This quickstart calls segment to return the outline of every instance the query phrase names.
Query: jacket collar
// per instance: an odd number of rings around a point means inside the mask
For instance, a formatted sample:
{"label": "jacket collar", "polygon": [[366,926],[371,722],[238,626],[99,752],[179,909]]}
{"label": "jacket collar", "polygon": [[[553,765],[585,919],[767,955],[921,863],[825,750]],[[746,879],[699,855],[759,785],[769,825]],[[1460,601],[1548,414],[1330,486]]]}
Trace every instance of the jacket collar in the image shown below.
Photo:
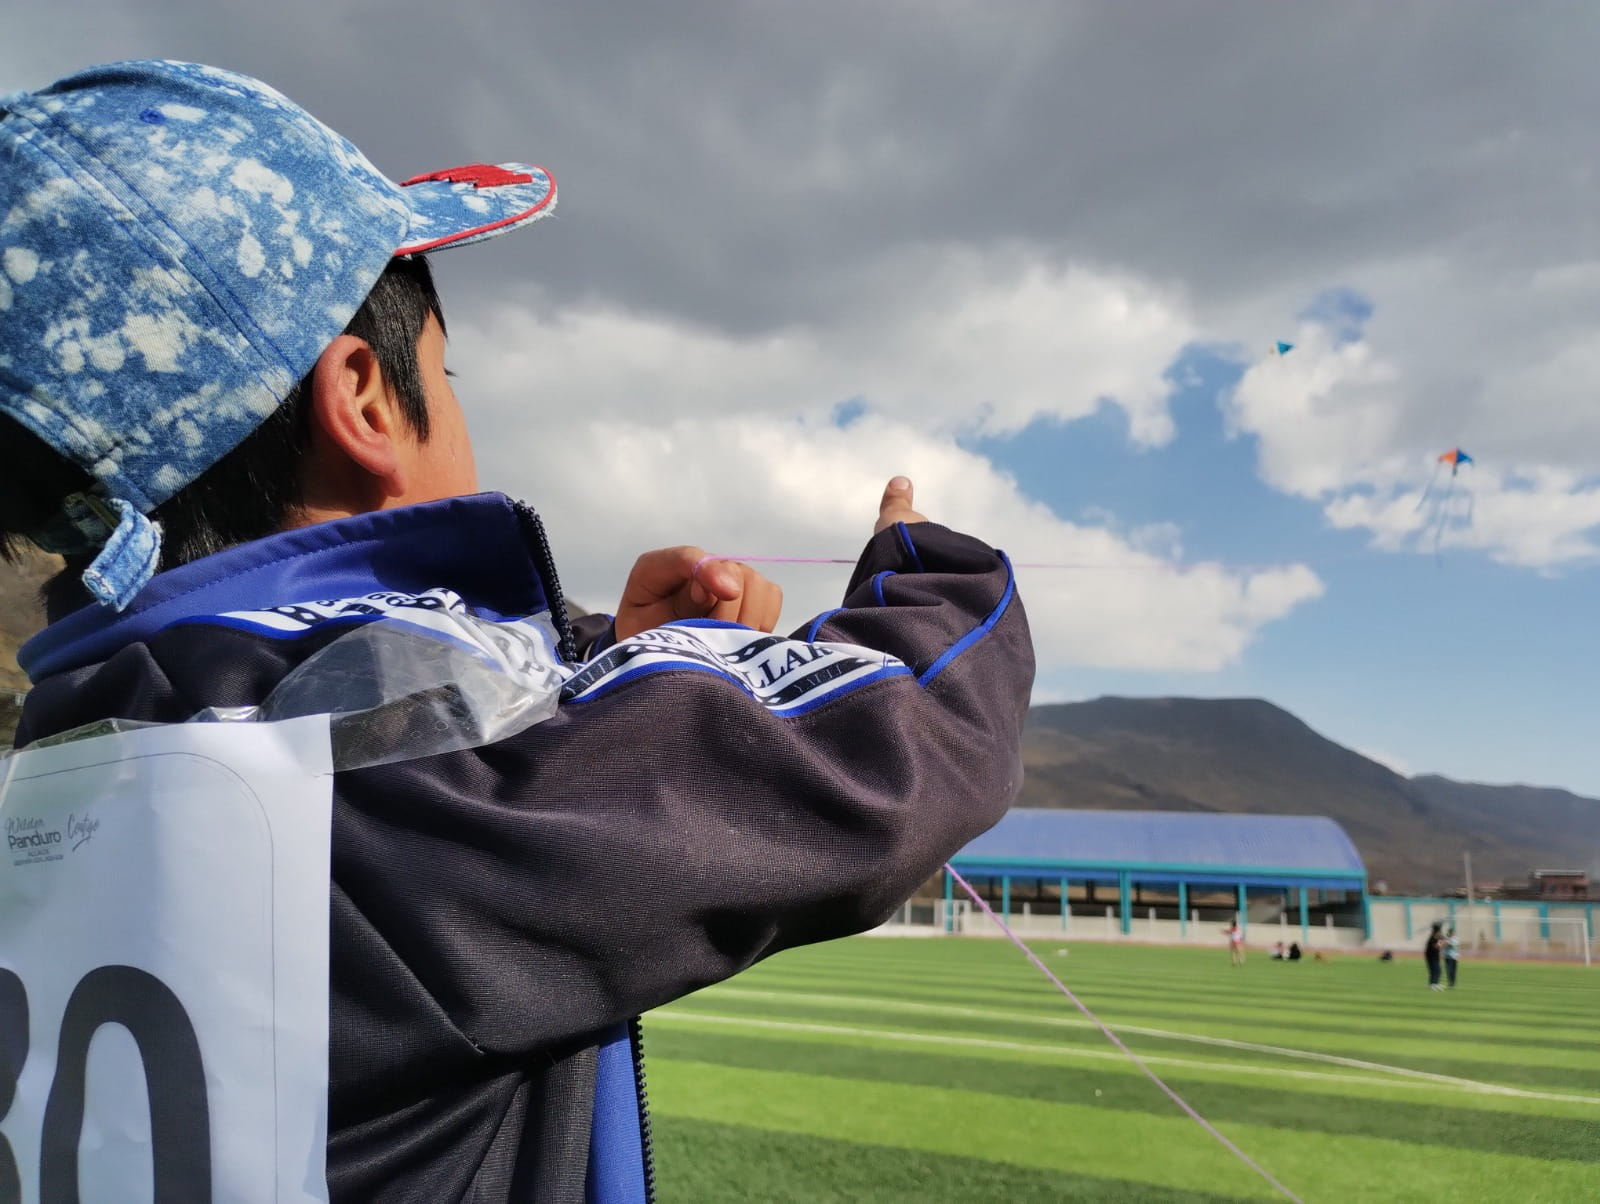
{"label": "jacket collar", "polygon": [[358,596],[380,588],[412,593],[443,586],[456,591],[476,612],[491,618],[519,617],[551,608],[561,626],[560,592],[539,520],[531,509],[500,494],[488,493],[369,513],[284,532],[209,556],[155,576],[123,612],[92,604],[62,617],[22,646],[17,660],[33,683],[56,673],[104,661],[120,647],[147,639],[168,625],[232,611]]}

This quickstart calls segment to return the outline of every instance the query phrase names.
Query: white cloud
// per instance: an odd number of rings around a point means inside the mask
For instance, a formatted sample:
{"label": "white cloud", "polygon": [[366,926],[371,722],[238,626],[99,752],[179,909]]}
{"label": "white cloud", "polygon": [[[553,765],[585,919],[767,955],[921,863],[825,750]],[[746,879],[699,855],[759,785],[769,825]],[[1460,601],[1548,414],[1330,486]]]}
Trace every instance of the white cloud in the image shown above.
{"label": "white cloud", "polygon": [[[1551,571],[1600,557],[1600,460],[1600,322],[1600,263],[1581,262],[1526,271],[1505,283],[1486,283],[1469,260],[1450,264],[1418,261],[1373,272],[1361,290],[1378,301],[1377,315],[1358,341],[1339,344],[1324,327],[1302,325],[1292,354],[1252,364],[1223,406],[1231,430],[1257,440],[1259,475],[1276,489],[1319,502],[1332,527],[1368,531],[1375,547],[1393,551],[1478,550],[1505,564]],[[1475,458],[1451,486],[1438,454],[1459,445]]]}
{"label": "white cloud", "polygon": [[[1019,568],[1020,589],[1033,621],[1042,675],[1067,665],[1206,672],[1236,661],[1261,628],[1322,593],[1321,581],[1302,564],[1239,572],[1217,564],[1183,565],[1177,529],[1164,523],[1123,531],[1109,514],[1074,524],[1023,496],[1014,480],[952,437],[963,424],[962,392],[1017,365],[998,363],[986,374],[982,332],[941,347],[933,369],[917,349],[934,347],[961,321],[926,305],[879,322],[880,340],[861,330],[792,330],[772,337],[747,339],[598,308],[546,319],[529,307],[507,306],[474,323],[457,319],[453,341],[485,485],[525,494],[545,513],[560,555],[566,592],[589,605],[609,609],[634,555],[651,547],[689,542],[723,553],[854,557],[869,533],[883,483],[900,471],[917,481],[919,504],[931,518],[1002,545],[1019,564],[1065,564],[1063,568]],[[786,590],[785,623],[794,625],[836,604],[850,569],[843,566],[772,566]],[[1001,311],[1027,297],[1059,297],[1081,287],[1067,272],[1050,280],[1024,274],[1010,298],[988,293],[964,313]],[[843,429],[828,419],[834,401],[865,391],[870,409]],[[1012,332],[1019,354],[1044,354],[1050,331],[1041,323],[1036,347]],[[1046,393],[1013,411],[1059,403]],[[1090,347],[1075,349],[1095,378]],[[1146,378],[1161,379],[1153,351]],[[910,402],[927,396],[925,412]]]}
{"label": "white cloud", "polygon": [[1091,414],[1104,402],[1123,408],[1136,443],[1163,444],[1174,435],[1165,370],[1196,331],[1180,296],[1135,277],[1077,266],[1053,267],[1017,247],[987,254],[929,249],[894,260],[838,298],[825,320],[748,337],[597,304],[546,317],[538,302],[496,308],[475,318],[478,330],[463,330],[457,347],[489,365],[491,388],[508,389],[518,382],[543,394],[582,399],[585,406],[620,419],[652,421],[668,414],[820,413],[849,398],[866,398],[873,409],[942,432],[1015,433],[1037,419],[1069,420]]}

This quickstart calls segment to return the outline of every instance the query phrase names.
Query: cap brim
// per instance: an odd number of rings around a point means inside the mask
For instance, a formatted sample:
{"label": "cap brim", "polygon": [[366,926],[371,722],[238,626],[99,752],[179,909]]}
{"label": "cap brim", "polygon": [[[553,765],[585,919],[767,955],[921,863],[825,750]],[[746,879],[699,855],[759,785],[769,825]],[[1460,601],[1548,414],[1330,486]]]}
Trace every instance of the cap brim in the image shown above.
{"label": "cap brim", "polygon": [[542,167],[512,163],[495,165],[475,164],[432,173],[401,182],[402,196],[412,213],[405,241],[393,251],[394,255],[418,254],[482,241],[524,226],[550,213],[555,208],[556,186],[553,177]]}

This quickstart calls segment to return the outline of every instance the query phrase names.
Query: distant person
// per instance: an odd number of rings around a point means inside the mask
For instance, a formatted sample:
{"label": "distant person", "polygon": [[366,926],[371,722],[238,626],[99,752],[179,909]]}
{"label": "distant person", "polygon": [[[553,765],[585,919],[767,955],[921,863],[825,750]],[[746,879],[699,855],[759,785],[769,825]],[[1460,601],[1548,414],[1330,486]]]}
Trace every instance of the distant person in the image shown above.
{"label": "distant person", "polygon": [[1394,962],[1394,955],[1392,950],[1384,950],[1379,959],[1380,962]]}
{"label": "distant person", "polygon": [[1270,955],[1271,960],[1285,960],[1286,956],[1285,946],[1282,941],[1275,942],[1272,953]]}
{"label": "distant person", "polygon": [[1302,959],[1303,955],[1302,950],[1298,942],[1291,942],[1288,949],[1287,960],[1292,961],[1297,961]]}
{"label": "distant person", "polygon": [[1448,988],[1454,989],[1457,981],[1459,954],[1459,939],[1453,926],[1449,926],[1445,931],[1443,946],[1444,965]]}
{"label": "distant person", "polygon": [[1443,990],[1441,982],[1442,955],[1445,941],[1442,922],[1434,922],[1424,946],[1424,955],[1428,973],[1429,990]]}
{"label": "distant person", "polygon": [[1237,918],[1234,919],[1227,931],[1231,964],[1235,966],[1242,966],[1245,962],[1244,939],[1243,931]]}

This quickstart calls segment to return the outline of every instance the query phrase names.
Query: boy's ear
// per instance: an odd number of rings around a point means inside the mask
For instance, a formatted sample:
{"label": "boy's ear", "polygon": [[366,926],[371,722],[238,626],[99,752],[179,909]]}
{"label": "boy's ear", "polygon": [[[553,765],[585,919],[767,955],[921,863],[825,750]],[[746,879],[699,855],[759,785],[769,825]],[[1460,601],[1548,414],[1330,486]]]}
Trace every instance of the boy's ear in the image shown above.
{"label": "boy's ear", "polygon": [[309,382],[313,448],[318,453],[344,463],[345,470],[371,477],[381,493],[390,497],[404,491],[403,460],[399,442],[408,430],[397,399],[385,381],[373,350],[364,340],[351,335],[340,335],[324,351],[313,368]]}

